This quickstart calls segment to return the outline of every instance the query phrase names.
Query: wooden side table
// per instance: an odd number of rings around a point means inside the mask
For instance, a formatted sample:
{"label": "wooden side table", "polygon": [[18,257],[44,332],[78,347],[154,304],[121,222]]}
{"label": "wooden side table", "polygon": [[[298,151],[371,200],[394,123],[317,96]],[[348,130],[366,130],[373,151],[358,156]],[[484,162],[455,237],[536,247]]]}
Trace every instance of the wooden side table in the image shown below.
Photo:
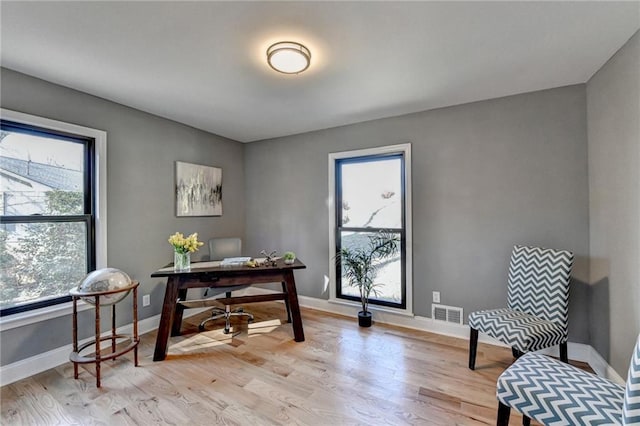
{"label": "wooden side table", "polygon": [[[74,378],[78,380],[78,364],[96,363],[96,383],[97,387],[101,387],[100,362],[116,358],[134,349],[134,363],[137,368],[138,364],[138,346],[139,342],[137,314],[137,290],[140,282],[132,281],[130,286],[109,291],[93,292],[82,292],[75,289],[69,291],[73,301],[73,351],[69,357],[70,361],[74,364]],[[133,335],[116,334],[116,302],[111,307],[111,334],[101,338],[100,315],[100,297],[129,291],[133,290]],[[77,308],[77,303],[80,298],[94,298],[95,302],[95,339],[78,347]],[[104,355],[101,352],[101,342],[111,340],[111,352]],[[131,341],[126,347],[116,350],[116,339],[130,339]],[[81,355],[81,351],[95,344],[95,353],[91,355]]]}

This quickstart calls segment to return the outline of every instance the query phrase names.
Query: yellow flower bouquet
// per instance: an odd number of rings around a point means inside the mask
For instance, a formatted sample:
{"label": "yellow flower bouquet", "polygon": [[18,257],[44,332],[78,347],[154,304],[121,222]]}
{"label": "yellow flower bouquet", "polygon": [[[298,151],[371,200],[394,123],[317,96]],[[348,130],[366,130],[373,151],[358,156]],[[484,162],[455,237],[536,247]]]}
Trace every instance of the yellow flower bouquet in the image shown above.
{"label": "yellow flower bouquet", "polygon": [[198,234],[194,233],[185,238],[182,233],[177,232],[169,237],[168,242],[174,247],[174,271],[186,271],[190,270],[190,262],[191,264],[190,254],[198,250],[204,243],[198,241]]}
{"label": "yellow flower bouquet", "polygon": [[185,238],[182,233],[177,232],[169,237],[168,242],[173,246],[175,251],[182,254],[187,253],[192,253],[198,250],[204,243],[199,241],[198,240],[198,234],[194,233]]}

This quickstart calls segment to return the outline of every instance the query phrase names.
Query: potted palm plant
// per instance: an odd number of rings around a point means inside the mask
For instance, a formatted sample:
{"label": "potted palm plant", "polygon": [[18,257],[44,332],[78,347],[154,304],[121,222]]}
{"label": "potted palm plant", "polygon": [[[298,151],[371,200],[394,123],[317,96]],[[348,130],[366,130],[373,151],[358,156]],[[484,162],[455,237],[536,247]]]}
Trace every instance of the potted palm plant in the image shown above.
{"label": "potted palm plant", "polygon": [[379,268],[383,265],[384,261],[396,254],[399,250],[400,239],[398,235],[385,231],[381,231],[373,235],[368,236],[368,244],[363,246],[347,247],[342,247],[335,257],[336,265],[342,272],[342,276],[347,279],[350,286],[358,287],[362,309],[358,314],[359,325],[363,327],[370,327],[372,322],[372,315],[368,308],[370,294],[378,295],[377,287],[381,285],[375,281]]}

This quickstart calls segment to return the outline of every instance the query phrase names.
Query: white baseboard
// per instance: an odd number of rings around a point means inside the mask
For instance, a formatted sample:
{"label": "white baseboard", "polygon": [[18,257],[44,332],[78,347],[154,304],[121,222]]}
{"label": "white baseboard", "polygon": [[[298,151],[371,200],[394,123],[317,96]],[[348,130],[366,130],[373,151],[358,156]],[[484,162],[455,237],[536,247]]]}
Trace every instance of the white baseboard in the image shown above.
{"label": "white baseboard", "polygon": [[593,347],[587,345],[583,345],[589,347],[589,358],[588,363],[595,372],[600,376],[604,377],[617,383],[624,386],[625,384],[625,379],[621,377]]}
{"label": "white baseboard", "polygon": [[[72,350],[72,345],[68,345],[4,366],[0,366],[0,386],[6,385],[46,370],[69,362],[69,355]],[[467,340],[469,336],[469,325],[460,325],[436,320],[426,317],[392,313],[387,310],[377,310],[371,307],[374,312],[376,322],[399,326],[453,337]],[[571,359],[589,364],[596,374],[621,384],[626,383],[594,348],[585,344],[569,342],[568,351]],[[336,314],[356,317],[359,306],[342,303],[332,303],[327,300],[298,295],[300,306]],[[159,326],[160,314],[140,321],[138,325],[140,335],[155,330]],[[274,291],[258,287],[249,287],[241,292],[246,295],[255,294],[273,293]],[[506,347],[502,342],[484,335],[479,335],[479,342]],[[186,310],[184,317],[186,318],[207,310],[208,308]],[[118,333],[128,334],[132,333],[132,324],[118,328]],[[540,352],[558,357],[558,347]],[[79,344],[93,340],[89,337]]]}
{"label": "white baseboard", "polygon": [[[606,361],[592,346],[585,344],[569,342],[568,345],[568,349],[569,359],[587,363],[598,376],[604,377],[619,384],[624,385],[625,381]],[[558,347],[553,347],[537,352],[553,356],[559,357],[559,351]]]}
{"label": "white baseboard", "polygon": [[[5,366],[0,366],[0,387],[11,383],[69,362],[69,356],[73,349],[72,343],[64,346],[21,360]],[[141,335],[157,329],[160,321],[160,314],[138,321],[138,333]],[[118,334],[131,334],[133,327],[132,323],[116,329]],[[195,315],[207,309],[208,308],[202,308],[185,311],[184,318]],[[78,342],[81,345],[95,339],[91,337]],[[101,343],[101,345],[107,348],[110,344],[109,340]],[[102,333],[102,337],[110,334],[110,330]]]}

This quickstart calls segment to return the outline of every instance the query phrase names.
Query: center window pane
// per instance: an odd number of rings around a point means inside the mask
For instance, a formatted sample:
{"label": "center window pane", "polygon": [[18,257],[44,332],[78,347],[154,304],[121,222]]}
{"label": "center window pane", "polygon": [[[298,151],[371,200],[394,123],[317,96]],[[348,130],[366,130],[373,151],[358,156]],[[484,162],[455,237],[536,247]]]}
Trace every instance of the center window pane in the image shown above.
{"label": "center window pane", "polygon": [[[377,294],[371,293],[370,298],[376,300],[399,304],[402,300],[402,265],[400,251],[394,256],[377,263],[378,269],[376,277],[374,281]],[[340,241],[341,247],[350,249],[365,248],[369,245],[369,236],[375,235],[375,232],[358,232],[342,231],[340,234]],[[342,273],[341,282],[341,295],[360,297],[359,291],[358,287],[350,285],[347,277]]]}
{"label": "center window pane", "polygon": [[341,221],[343,227],[354,228],[364,228],[368,227],[381,228],[402,228],[401,171],[401,160],[397,158],[354,163],[343,163],[342,168],[342,200]]}
{"label": "center window pane", "polygon": [[[405,308],[406,304],[405,248],[404,241],[405,224],[404,211],[405,196],[404,191],[405,167],[403,154],[393,152],[379,155],[362,156],[340,159],[336,162],[336,213],[337,217],[336,242],[336,250],[347,249],[368,251],[371,237],[380,232],[396,234],[400,243],[397,254],[392,257],[379,262],[374,280],[375,290],[369,296],[370,303],[384,306]],[[344,271],[336,270],[337,296],[356,301],[360,300],[359,287],[351,285]]]}

